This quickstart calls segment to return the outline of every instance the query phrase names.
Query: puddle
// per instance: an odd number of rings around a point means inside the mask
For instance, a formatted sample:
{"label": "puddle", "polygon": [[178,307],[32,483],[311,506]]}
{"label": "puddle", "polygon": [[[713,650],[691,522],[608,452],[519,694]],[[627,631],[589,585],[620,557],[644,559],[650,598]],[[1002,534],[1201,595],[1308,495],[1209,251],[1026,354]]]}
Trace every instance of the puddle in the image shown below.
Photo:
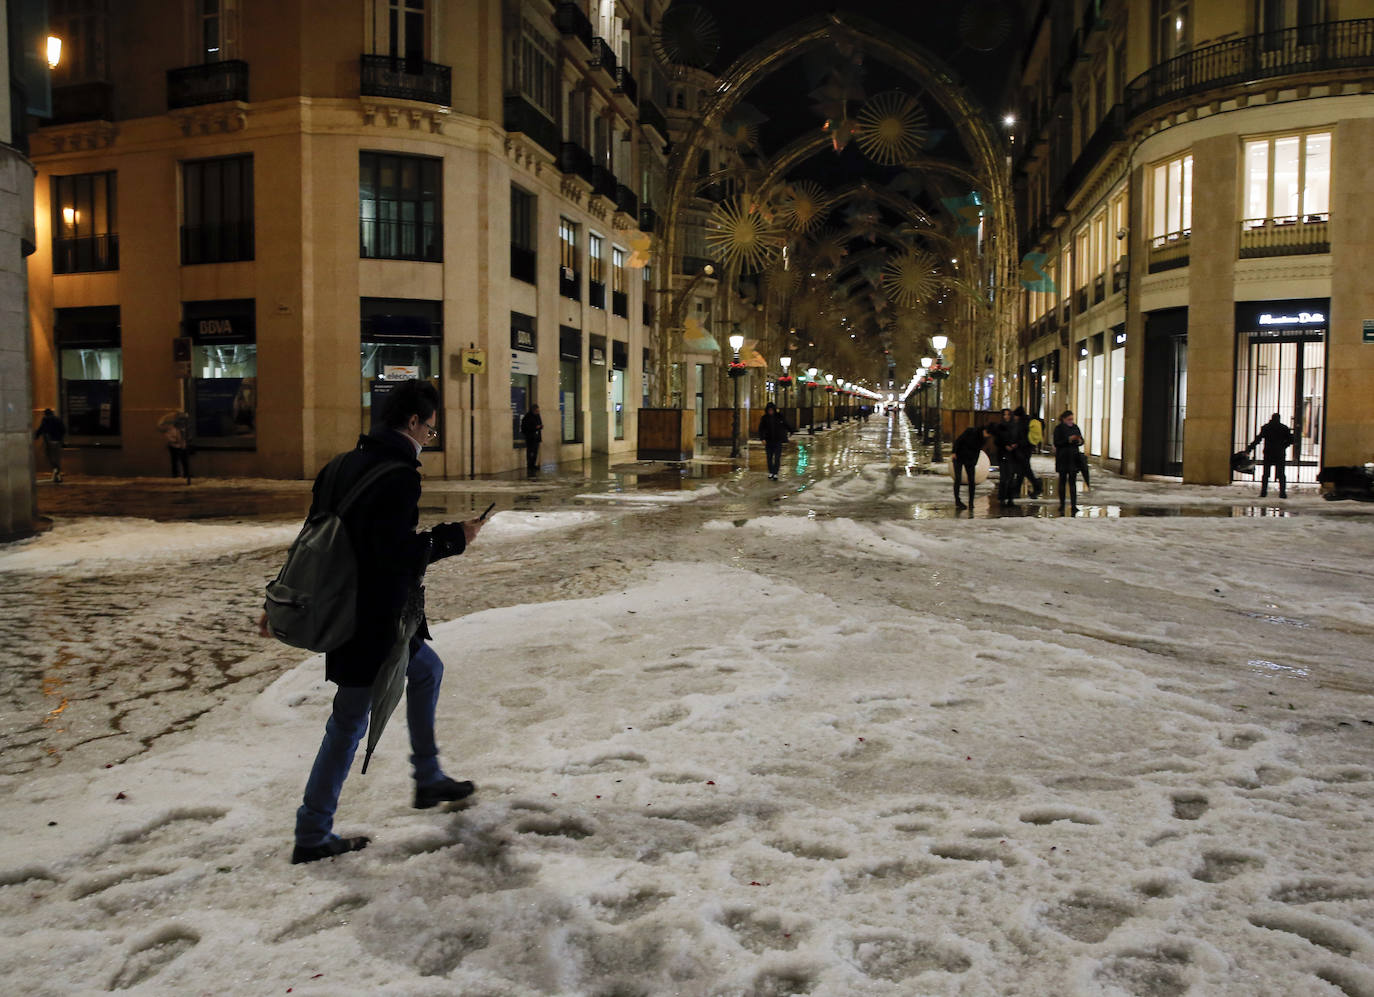
{"label": "puddle", "polygon": [[1291,675],[1299,677],[1306,677],[1311,674],[1307,669],[1294,666],[1284,665],[1264,659],[1251,659],[1247,661],[1247,666],[1259,672],[1266,673],[1275,673]]}

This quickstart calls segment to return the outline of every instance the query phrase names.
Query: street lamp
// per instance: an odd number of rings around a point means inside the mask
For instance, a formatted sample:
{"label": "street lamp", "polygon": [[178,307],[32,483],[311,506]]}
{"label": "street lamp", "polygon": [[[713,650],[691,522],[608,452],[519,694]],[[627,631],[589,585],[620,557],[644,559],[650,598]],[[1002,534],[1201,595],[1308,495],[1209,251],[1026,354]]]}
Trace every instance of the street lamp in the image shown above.
{"label": "street lamp", "polygon": [[783,372],[783,385],[784,389],[783,408],[787,408],[787,389],[791,383],[791,379],[789,374],[789,370],[792,360],[791,356],[782,356],[779,361]]}
{"label": "street lamp", "polygon": [[[941,406],[941,382],[947,374],[942,369],[936,380],[936,427],[935,442],[932,460],[937,463],[941,461],[941,440],[943,424]],[[936,352],[936,359],[940,367],[943,368],[943,350],[948,343],[948,337],[944,335],[936,335],[931,337],[931,343]]]}
{"label": "street lamp", "polygon": [[833,387],[834,375],[830,373],[825,374],[827,397],[826,428],[830,430],[833,413]]}
{"label": "street lamp", "polygon": [[819,369],[815,367],[809,367],[807,371],[810,393],[809,421],[808,431],[810,435],[814,435],[815,429],[815,395],[816,383],[815,379]]}
{"label": "street lamp", "polygon": [[[728,369],[728,373],[733,382],[732,439],[731,458],[740,456],[739,443],[739,380],[746,369],[740,359],[740,351],[744,342],[744,336],[736,332],[727,338],[733,352],[733,361]],[[738,323],[734,326],[738,330]]]}

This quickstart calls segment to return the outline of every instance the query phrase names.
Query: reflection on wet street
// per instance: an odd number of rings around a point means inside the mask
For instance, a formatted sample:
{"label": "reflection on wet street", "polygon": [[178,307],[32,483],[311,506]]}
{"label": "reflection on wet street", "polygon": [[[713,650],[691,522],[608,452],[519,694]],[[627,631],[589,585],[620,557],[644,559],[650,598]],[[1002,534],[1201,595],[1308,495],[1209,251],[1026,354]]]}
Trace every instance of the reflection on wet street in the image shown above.
{"label": "reflection on wet street", "polygon": [[[264,584],[279,568],[287,540],[310,504],[309,481],[198,481],[190,487],[169,480],[72,477],[63,485],[40,484],[38,509],[59,524],[81,523],[83,517],[120,517],[165,523],[190,520],[210,528],[236,524],[277,532],[259,546],[230,552],[210,545],[205,552],[65,564],[58,570],[0,569],[0,633],[8,666],[0,671],[0,774],[18,774],[71,757],[88,764],[110,764],[133,756],[159,740],[192,730],[198,718],[237,691],[258,691],[302,659],[302,653],[255,635]],[[427,480],[421,510],[422,525],[470,517],[489,504],[530,515],[511,523],[528,523],[545,514],[582,515],[575,527],[527,538],[519,531],[476,544],[457,564],[432,573],[427,583],[430,616],[437,621],[499,606],[589,597],[622,588],[634,571],[667,555],[683,560],[729,558],[732,565],[812,585],[817,565],[753,551],[745,539],[760,520],[780,516],[850,521],[856,530],[914,521],[963,520],[976,532],[981,522],[1061,518],[1052,474],[1045,474],[1046,494],[1004,509],[996,503],[996,476],[978,486],[973,510],[956,512],[951,479],[905,418],[878,419],[795,436],[786,449],[779,481],[768,480],[763,449],[754,443],[734,462],[716,452],[682,463],[593,460],[471,480]],[[1215,499],[1164,484],[1129,482],[1095,469],[1092,490],[1081,496],[1077,519],[1280,517],[1348,512],[1320,502],[1263,503],[1231,488]],[[947,566],[918,599],[927,602],[959,569]],[[1056,588],[1053,563],[1020,567]],[[702,529],[712,521],[736,524],[727,535]],[[1014,535],[999,529],[998,543]]]}

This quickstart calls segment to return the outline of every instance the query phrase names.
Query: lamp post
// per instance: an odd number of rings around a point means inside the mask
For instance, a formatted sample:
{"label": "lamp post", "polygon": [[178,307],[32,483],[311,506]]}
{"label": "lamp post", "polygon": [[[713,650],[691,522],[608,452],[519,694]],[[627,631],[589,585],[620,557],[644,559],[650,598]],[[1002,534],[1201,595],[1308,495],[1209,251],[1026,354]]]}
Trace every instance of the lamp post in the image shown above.
{"label": "lamp post", "polygon": [[[928,406],[923,398],[921,407],[922,411],[922,442],[930,442],[927,410]],[[931,366],[933,362],[933,358],[927,356],[921,358],[921,366],[925,376],[924,380],[928,382],[931,378],[929,372]]]}
{"label": "lamp post", "polygon": [[789,370],[792,360],[791,356],[782,356],[779,361],[783,372],[784,384],[783,404],[782,408],[787,408],[787,388],[790,387],[791,382]]}
{"label": "lamp post", "polygon": [[[744,367],[740,359],[740,350],[744,341],[744,336],[736,332],[727,338],[733,352],[733,360],[728,371],[733,383],[732,436],[732,444],[730,456],[734,458],[740,456],[739,443],[739,380],[744,371]],[[738,323],[734,326],[738,330]]]}
{"label": "lamp post", "polygon": [[815,379],[819,369],[815,367],[809,367],[807,371],[808,379],[810,390],[809,422],[808,431],[810,435],[814,435],[815,431],[815,396],[816,384]]}
{"label": "lamp post", "polygon": [[828,372],[825,376],[826,384],[825,388],[826,392],[827,409],[826,416],[826,429],[830,429],[833,415],[833,387],[834,375]]}
{"label": "lamp post", "polygon": [[[937,463],[941,461],[941,440],[943,424],[941,405],[941,382],[946,374],[942,369],[936,380],[936,429],[935,442],[932,460]],[[940,367],[944,368],[942,351],[948,343],[948,337],[943,335],[936,335],[931,338],[931,343],[936,352],[936,359]]]}

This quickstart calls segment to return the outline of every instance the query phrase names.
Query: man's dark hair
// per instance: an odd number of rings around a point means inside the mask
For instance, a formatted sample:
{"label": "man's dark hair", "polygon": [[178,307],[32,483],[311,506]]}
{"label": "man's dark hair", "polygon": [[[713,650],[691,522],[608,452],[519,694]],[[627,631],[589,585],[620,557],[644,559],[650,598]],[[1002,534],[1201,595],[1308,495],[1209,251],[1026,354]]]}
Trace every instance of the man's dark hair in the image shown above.
{"label": "man's dark hair", "polygon": [[772,402],[768,402],[765,407],[765,411],[772,410],[776,411],[776,404]]}
{"label": "man's dark hair", "polygon": [[414,378],[400,382],[388,395],[382,409],[380,422],[388,428],[401,429],[405,427],[412,415],[418,416],[422,422],[427,422],[439,407],[439,394],[431,383]]}

